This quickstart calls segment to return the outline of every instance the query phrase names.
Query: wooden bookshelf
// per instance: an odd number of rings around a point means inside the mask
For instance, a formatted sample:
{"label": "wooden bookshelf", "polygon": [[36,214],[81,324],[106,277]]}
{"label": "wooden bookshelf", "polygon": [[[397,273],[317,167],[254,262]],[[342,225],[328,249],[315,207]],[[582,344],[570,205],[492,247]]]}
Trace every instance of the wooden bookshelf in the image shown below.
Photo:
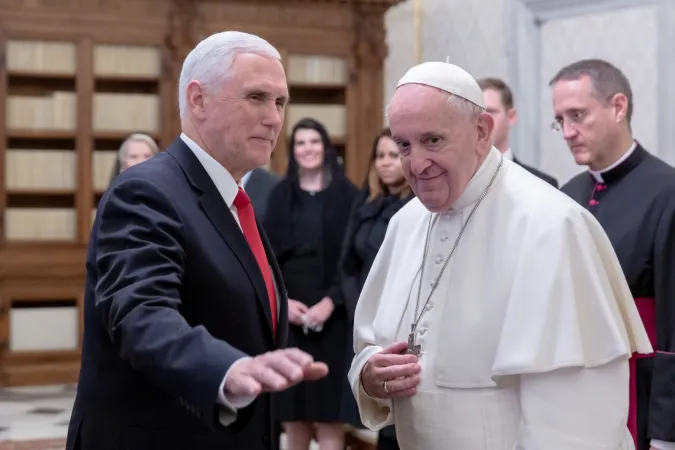
{"label": "wooden bookshelf", "polygon": [[382,127],[383,64],[386,53],[383,19],[386,9],[400,0],[231,0],[101,0],[93,3],[70,0],[12,0],[0,3],[0,386],[73,382],[77,380],[83,331],[82,318],[86,251],[96,207],[109,183],[121,141],[135,131],[151,135],[164,150],[181,131],[177,105],[177,82],[185,56],[202,37],[226,29],[244,30],[264,37],[281,51],[288,76],[291,99],[285,126],[272,158],[271,169],[284,174],[288,155],[288,131],[299,117],[310,116],[324,123],[344,163],[347,175],[359,185],[366,175],[372,138]]}
{"label": "wooden bookshelf", "polygon": [[[97,203],[110,180],[120,144],[132,132],[144,132],[156,138],[159,145],[165,117],[160,92],[163,81],[160,68],[161,46],[116,44],[85,36],[68,40],[36,36],[28,38],[3,32],[1,44],[6,58],[0,72],[3,118],[0,149],[2,222],[0,226],[0,248],[13,251],[25,258],[37,258],[57,265],[62,257],[76,264],[67,279],[44,265],[24,264],[15,278],[6,277],[0,268],[0,385],[9,385],[76,381],[79,366],[84,273],[84,255]],[[14,264],[3,251],[5,265]],[[53,68],[53,60],[62,61]]]}
{"label": "wooden bookshelf", "polygon": [[285,115],[285,126],[272,158],[272,170],[284,175],[287,166],[290,136],[291,130],[300,119],[307,117],[312,118],[322,123],[326,128],[333,144],[347,173],[354,172],[353,165],[360,162],[348,158],[346,150],[347,134],[347,112],[350,108],[347,103],[348,77],[348,58],[333,57],[317,54],[293,54],[283,50],[281,51],[289,86],[290,102]]}

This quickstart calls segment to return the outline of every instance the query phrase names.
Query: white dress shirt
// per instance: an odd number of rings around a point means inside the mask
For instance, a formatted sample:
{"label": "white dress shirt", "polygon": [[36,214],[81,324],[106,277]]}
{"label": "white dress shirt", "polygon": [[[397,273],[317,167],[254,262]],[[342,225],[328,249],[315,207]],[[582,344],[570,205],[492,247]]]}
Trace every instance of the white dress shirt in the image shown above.
{"label": "white dress shirt", "polygon": [[[215,185],[217,189],[238,225],[241,227],[236,206],[233,204],[239,187],[230,173],[219,163],[189,137],[182,133],[180,137],[192,151],[198,159]],[[234,422],[237,416],[237,410],[245,407],[249,405],[255,400],[255,396],[235,397],[225,395],[224,390],[225,383],[230,372],[235,365],[247,358],[242,358],[233,363],[224,377],[219,389],[217,402],[224,407],[220,409],[219,419],[221,423],[226,426]]]}

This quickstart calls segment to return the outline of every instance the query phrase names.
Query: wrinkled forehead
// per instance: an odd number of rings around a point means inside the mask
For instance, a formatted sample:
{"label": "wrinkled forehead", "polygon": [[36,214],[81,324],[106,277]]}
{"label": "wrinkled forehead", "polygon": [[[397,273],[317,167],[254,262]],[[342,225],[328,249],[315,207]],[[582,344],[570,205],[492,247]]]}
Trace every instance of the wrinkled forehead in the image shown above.
{"label": "wrinkled forehead", "polygon": [[261,55],[254,53],[241,53],[236,55],[233,61],[229,76],[224,83],[229,83],[230,87],[247,90],[257,90],[275,95],[288,97],[287,79],[283,65],[279,60],[265,55]]}
{"label": "wrinkled forehead", "polygon": [[417,114],[426,111],[430,108],[437,108],[443,104],[447,105],[447,101],[449,94],[437,88],[419,84],[408,84],[398,87],[391,100],[388,111],[390,116],[397,116],[401,114]]}
{"label": "wrinkled forehead", "polygon": [[392,98],[388,110],[389,124],[394,140],[403,139],[410,139],[416,134],[424,133],[447,126],[451,115],[451,109],[448,102],[449,94],[438,89],[428,86],[411,84],[399,87]]}
{"label": "wrinkled forehead", "polygon": [[584,108],[598,103],[593,88],[592,84],[589,78],[584,76],[577,79],[566,80],[566,79],[557,81],[553,87],[552,93],[554,109],[557,112],[563,112],[567,110]]}

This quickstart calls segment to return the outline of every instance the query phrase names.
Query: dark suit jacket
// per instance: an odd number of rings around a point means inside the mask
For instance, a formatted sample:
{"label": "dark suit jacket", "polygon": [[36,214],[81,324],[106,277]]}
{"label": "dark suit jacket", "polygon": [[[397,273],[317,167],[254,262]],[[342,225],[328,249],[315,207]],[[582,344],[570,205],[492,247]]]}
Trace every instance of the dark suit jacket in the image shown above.
{"label": "dark suit jacket", "polygon": [[534,175],[545,181],[550,184],[556,188],[559,188],[557,180],[553,177],[539,170],[525,164],[519,161],[514,157],[513,162],[519,165]]}
{"label": "dark suit jacket", "polygon": [[253,170],[244,188],[250,199],[254,209],[257,220],[262,223],[264,219],[264,215],[267,210],[268,198],[270,194],[278,182],[281,181],[282,177],[274,173],[268,171],[263,168]]}
{"label": "dark suit jacket", "polygon": [[77,394],[68,434],[67,449],[98,450],[264,450],[277,448],[270,395],[261,395],[248,407],[239,411],[236,423],[226,427],[218,421],[217,396],[222,379],[233,362],[244,355],[258,355],[285,345],[287,338],[287,297],[279,270],[263,231],[259,227],[279,292],[279,323],[276,342],[273,335],[270,310],[264,281],[253,254],[236,222],[204,168],[180,138],[166,152],[121,173],[103,196],[93,228],[87,256],[82,363]]}

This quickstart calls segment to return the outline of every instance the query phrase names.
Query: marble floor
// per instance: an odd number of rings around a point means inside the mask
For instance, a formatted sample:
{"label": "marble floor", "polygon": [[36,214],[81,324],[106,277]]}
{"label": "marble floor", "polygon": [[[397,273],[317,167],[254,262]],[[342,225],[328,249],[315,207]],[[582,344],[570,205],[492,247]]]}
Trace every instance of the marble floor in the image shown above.
{"label": "marble floor", "polygon": [[[60,385],[56,386],[13,388],[0,389],[0,450],[63,450],[69,421],[75,397],[75,385]],[[286,449],[286,440],[283,434],[280,442],[282,450]],[[318,446],[314,441],[310,450],[318,450]]]}
{"label": "marble floor", "polygon": [[54,443],[62,442],[66,435],[75,395],[75,385],[59,385],[53,386],[10,388],[0,389],[0,450],[38,449],[59,449],[63,447]]}

